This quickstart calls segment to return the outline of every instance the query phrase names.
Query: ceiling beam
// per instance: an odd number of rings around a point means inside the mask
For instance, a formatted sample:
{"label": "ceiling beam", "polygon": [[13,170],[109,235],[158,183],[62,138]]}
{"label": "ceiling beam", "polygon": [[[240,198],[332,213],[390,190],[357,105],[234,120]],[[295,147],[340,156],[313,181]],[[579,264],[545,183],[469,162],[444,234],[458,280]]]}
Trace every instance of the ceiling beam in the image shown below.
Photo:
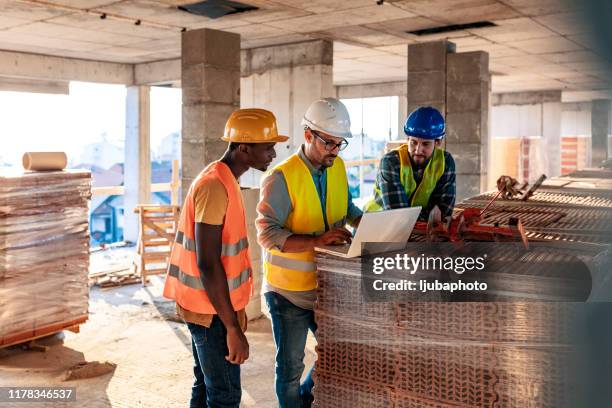
{"label": "ceiling beam", "polygon": [[134,81],[134,68],[132,64],[127,64],[59,57],[9,51],[0,51],[0,76],[41,80],[60,81],[77,81],[131,85]]}
{"label": "ceiling beam", "polygon": [[169,84],[175,87],[180,87],[181,73],[181,58],[176,59],[143,63],[134,64],[134,81],[136,85],[165,85]]}
{"label": "ceiling beam", "polygon": [[26,92],[33,93],[58,94],[69,95],[69,82],[65,81],[52,81],[44,80],[28,79],[4,77],[0,77],[0,91]]}

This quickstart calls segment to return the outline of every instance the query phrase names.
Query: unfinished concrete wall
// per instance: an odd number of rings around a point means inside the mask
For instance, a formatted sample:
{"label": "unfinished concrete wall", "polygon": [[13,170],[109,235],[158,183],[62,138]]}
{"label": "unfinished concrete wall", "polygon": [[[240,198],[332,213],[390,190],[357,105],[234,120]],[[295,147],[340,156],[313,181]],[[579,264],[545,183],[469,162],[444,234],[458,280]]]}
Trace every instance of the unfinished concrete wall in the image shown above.
{"label": "unfinished concrete wall", "polygon": [[[304,114],[311,103],[319,98],[336,96],[332,81],[333,43],[329,41],[319,40],[303,43],[247,49],[242,51],[242,70],[240,106],[244,108],[254,107],[268,109],[275,114],[280,132],[290,137],[289,142],[276,146],[277,157],[273,165],[292,154],[304,141],[304,131],[300,123]],[[252,170],[240,180],[243,185],[257,186],[262,173]]]}
{"label": "unfinished concrete wall", "polygon": [[250,320],[258,318],[262,315],[261,303],[261,289],[263,278],[262,250],[257,241],[257,233],[255,225],[255,220],[257,215],[256,211],[256,207],[259,200],[259,188],[241,189],[245,210],[245,214],[247,222],[247,229],[249,245],[249,254],[252,265],[254,290],[252,298],[246,308],[247,315]]}
{"label": "unfinished concrete wall", "polygon": [[226,121],[232,112],[239,107],[240,67],[240,35],[211,29],[198,29],[182,33],[181,81],[182,85],[182,192],[183,200],[192,181],[207,164],[221,157],[227,146],[226,142],[221,141]]}
{"label": "unfinished concrete wall", "polygon": [[[492,98],[493,105],[491,131],[492,143],[501,138],[508,139],[519,139],[521,147],[518,157],[520,170],[519,175],[519,180],[533,182],[543,173],[550,177],[561,175],[562,124],[563,108],[561,101],[561,91],[539,91],[533,92],[494,94]],[[494,186],[494,181],[500,174],[492,174],[489,180],[489,187]],[[497,169],[498,172],[505,173],[502,169]]]}
{"label": "unfinished concrete wall", "polygon": [[612,124],[611,101],[606,99],[604,100],[594,100],[592,103],[591,126],[592,134],[591,144],[592,148],[592,166],[596,167],[603,161],[609,157],[609,137],[612,132],[611,129]]}

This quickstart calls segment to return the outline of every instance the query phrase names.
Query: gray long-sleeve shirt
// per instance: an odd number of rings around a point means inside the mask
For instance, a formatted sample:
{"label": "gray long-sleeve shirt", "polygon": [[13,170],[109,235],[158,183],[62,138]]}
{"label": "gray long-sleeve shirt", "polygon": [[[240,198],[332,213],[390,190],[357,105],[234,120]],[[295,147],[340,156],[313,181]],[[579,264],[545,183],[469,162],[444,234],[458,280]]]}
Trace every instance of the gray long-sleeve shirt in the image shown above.
{"label": "gray long-sleeve shirt", "polygon": [[[285,225],[288,217],[293,209],[285,178],[281,171],[277,170],[265,177],[262,181],[260,193],[260,201],[257,208],[258,216],[256,220],[256,225],[258,232],[258,240],[261,246],[266,249],[272,248],[280,250],[284,245],[286,240],[293,234]],[[314,309],[315,291],[289,291],[277,288],[264,281],[262,293],[273,291],[281,295],[297,306],[306,309]],[[299,158],[305,163],[311,174],[318,193],[324,218],[326,213],[327,187],[327,169],[320,170],[315,168],[305,155],[302,146],[297,153]],[[362,211],[353,203],[349,193],[348,200],[348,211],[347,218],[349,222],[354,221],[362,215]],[[327,220],[325,220],[326,229],[329,229]]]}

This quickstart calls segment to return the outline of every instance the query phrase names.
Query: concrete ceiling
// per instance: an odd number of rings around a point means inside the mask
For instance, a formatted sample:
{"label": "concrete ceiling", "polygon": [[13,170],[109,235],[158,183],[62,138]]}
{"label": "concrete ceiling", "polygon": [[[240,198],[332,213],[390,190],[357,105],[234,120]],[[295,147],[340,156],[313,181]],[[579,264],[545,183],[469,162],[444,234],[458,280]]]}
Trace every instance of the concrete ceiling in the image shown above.
{"label": "concrete ceiling", "polygon": [[[257,6],[260,10],[227,16],[214,20],[189,14],[177,9],[176,5],[187,4],[196,1],[162,0],[0,0],[0,50],[7,50],[112,62],[135,63],[172,59],[180,57],[180,33],[182,28],[191,29],[206,27],[241,33],[243,48],[304,41],[315,38],[326,38],[334,41],[334,83],[338,85],[406,80],[407,44],[446,38],[456,43],[458,52],[480,50],[489,51],[493,92],[500,92],[557,89],[587,98],[594,92],[609,88],[605,81],[607,74],[597,63],[598,57],[590,46],[589,32],[580,21],[580,11],[572,9],[562,0],[386,0],[381,6],[374,0],[243,0],[248,4]],[[469,23],[482,20],[493,21],[497,26],[436,35],[416,36],[405,32],[453,24]]]}

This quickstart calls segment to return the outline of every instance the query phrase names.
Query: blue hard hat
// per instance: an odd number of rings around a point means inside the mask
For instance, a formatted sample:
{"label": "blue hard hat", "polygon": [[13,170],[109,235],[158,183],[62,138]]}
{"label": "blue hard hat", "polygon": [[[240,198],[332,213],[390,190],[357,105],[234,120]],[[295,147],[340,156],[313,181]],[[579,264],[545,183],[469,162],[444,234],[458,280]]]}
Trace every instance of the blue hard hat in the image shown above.
{"label": "blue hard hat", "polygon": [[445,134],[445,122],[443,117],[437,109],[432,107],[420,107],[412,112],[408,117],[404,125],[404,133],[408,136],[433,140],[442,138]]}

